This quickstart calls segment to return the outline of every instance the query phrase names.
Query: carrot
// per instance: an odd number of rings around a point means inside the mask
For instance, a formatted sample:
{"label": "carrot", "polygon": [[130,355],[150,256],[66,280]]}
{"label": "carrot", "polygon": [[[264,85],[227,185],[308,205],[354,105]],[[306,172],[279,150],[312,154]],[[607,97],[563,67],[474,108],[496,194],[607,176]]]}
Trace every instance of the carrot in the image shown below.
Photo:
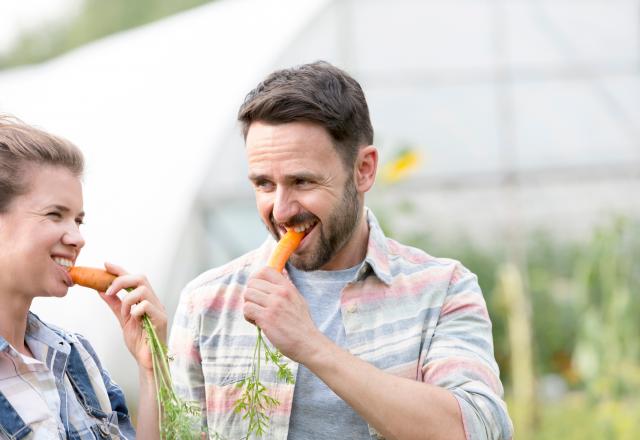
{"label": "carrot", "polygon": [[296,249],[304,236],[304,232],[297,232],[292,229],[287,229],[287,231],[281,238],[272,253],[268,261],[267,265],[281,272],[290,256]]}
{"label": "carrot", "polygon": [[73,282],[76,284],[96,290],[100,292],[105,292],[116,276],[104,270],[100,269],[85,267],[74,266],[69,269],[69,273]]}

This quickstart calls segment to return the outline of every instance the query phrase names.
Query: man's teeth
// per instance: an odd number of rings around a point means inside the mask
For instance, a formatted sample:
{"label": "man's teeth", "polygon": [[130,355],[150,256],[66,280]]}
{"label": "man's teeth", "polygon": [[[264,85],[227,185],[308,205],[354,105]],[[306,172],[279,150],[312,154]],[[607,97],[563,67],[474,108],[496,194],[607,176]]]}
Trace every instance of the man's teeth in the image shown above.
{"label": "man's teeth", "polygon": [[292,229],[295,229],[293,230],[299,233],[303,232],[315,225],[316,222],[310,222],[300,225],[296,226]]}
{"label": "man's teeth", "polygon": [[55,257],[53,258],[56,263],[67,268],[69,268],[73,266],[73,262],[71,260],[59,257]]}

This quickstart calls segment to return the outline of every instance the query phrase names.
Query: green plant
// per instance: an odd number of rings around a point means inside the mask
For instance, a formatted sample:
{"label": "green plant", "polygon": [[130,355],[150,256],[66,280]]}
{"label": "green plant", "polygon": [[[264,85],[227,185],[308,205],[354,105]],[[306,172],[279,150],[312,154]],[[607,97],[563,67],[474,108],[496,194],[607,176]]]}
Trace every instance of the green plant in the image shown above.
{"label": "green plant", "polygon": [[576,273],[579,294],[577,304],[581,317],[574,354],[574,361],[585,381],[586,389],[595,400],[618,398],[637,393],[640,388],[640,341],[640,324],[637,319],[640,308],[637,292],[640,288],[637,271],[640,252],[639,226],[620,219],[611,226],[597,230],[590,246],[578,262]]}
{"label": "green plant", "polygon": [[160,438],[164,440],[184,440],[199,439],[200,435],[193,432],[200,409],[193,403],[184,401],[178,397],[173,389],[168,362],[169,358],[166,348],[159,338],[149,317],[145,314],[142,319],[142,324],[147,336],[152,357],[159,416],[159,424]]}
{"label": "green plant", "polygon": [[[278,400],[268,395],[268,391],[260,380],[261,360],[261,353],[264,348],[265,363],[272,362],[278,369],[276,376],[278,380],[282,380],[290,384],[294,384],[294,378],[292,373],[279,350],[270,348],[263,337],[261,328],[256,325],[257,335],[249,376],[238,383],[238,387],[243,389],[243,393],[235,403],[234,408],[235,412],[244,413],[243,419],[248,420],[247,440],[251,435],[262,436],[269,427],[269,419],[267,412],[280,404]],[[304,236],[304,232],[298,232],[288,227],[286,232],[279,240],[272,252],[267,262],[267,266],[272,268],[281,273],[287,261],[298,246]]]}
{"label": "green plant", "polygon": [[243,419],[248,420],[248,430],[245,438],[249,439],[252,435],[259,437],[265,434],[269,424],[268,411],[278,406],[280,402],[268,394],[268,390],[262,383],[260,379],[262,353],[264,349],[264,363],[273,363],[277,368],[277,379],[289,384],[293,384],[295,380],[291,371],[286,363],[282,358],[282,354],[277,349],[271,349],[264,339],[260,328],[258,326],[258,335],[254,349],[250,373],[247,377],[238,383],[238,388],[244,389],[241,395],[234,405],[234,412],[243,413]]}

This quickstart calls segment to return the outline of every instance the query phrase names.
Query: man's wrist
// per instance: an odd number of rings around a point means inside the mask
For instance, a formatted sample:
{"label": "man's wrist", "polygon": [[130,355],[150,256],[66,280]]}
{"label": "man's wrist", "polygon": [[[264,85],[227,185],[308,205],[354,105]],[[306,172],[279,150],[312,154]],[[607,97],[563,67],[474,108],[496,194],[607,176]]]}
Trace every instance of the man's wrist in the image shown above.
{"label": "man's wrist", "polygon": [[333,358],[333,352],[337,347],[334,342],[318,331],[317,337],[309,344],[310,349],[306,355],[300,361],[300,363],[306,366],[311,371],[322,369],[326,367],[328,362],[331,362]]}

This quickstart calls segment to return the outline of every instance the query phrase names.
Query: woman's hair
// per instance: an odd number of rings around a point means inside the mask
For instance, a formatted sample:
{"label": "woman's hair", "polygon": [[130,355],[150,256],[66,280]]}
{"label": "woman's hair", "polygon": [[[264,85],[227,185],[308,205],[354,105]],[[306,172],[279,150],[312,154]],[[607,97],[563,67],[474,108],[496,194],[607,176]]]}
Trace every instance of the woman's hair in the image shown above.
{"label": "woman's hair", "polygon": [[29,183],[27,179],[27,172],[34,166],[46,165],[64,167],[79,178],[82,174],[84,167],[84,160],[81,151],[69,141],[30,126],[13,117],[0,114],[0,213],[5,212],[13,199],[29,191]]}

